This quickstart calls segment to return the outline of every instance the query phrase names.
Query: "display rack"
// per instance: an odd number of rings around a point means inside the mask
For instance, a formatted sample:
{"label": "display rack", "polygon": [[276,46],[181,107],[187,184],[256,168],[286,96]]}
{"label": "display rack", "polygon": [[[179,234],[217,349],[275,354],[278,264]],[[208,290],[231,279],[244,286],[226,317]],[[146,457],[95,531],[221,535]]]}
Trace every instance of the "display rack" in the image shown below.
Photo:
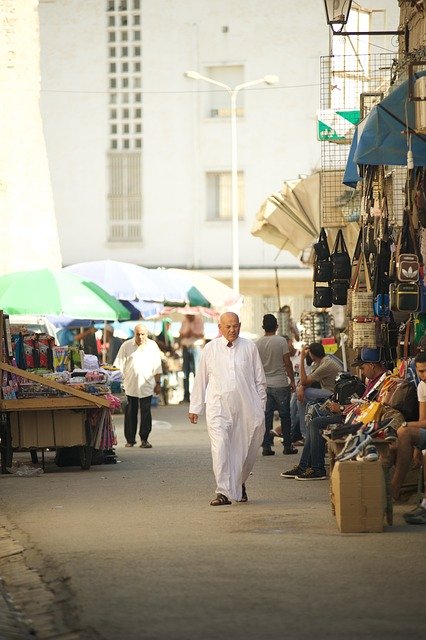
{"label": "display rack", "polygon": [[[49,397],[13,399],[8,400],[0,398],[1,474],[8,473],[7,468],[12,465],[13,447],[10,416],[24,412],[51,412],[52,422],[54,424],[54,413],[66,410],[85,410],[100,408],[109,408],[109,402],[102,396],[96,396],[49,379],[29,371],[24,370],[10,364],[12,356],[10,329],[7,322],[8,318],[0,310],[0,373],[1,377],[4,371],[60,392],[67,394],[62,397]],[[81,469],[90,469],[91,459],[91,449],[89,435],[86,429],[84,434],[75,435],[75,441],[70,428],[67,446],[78,447]],[[36,438],[34,444],[26,447],[33,452],[38,449],[42,449],[44,461],[44,449],[57,447],[55,439],[53,435],[51,443],[45,440],[43,447],[39,446]],[[22,429],[28,429],[29,420],[25,420]]]}

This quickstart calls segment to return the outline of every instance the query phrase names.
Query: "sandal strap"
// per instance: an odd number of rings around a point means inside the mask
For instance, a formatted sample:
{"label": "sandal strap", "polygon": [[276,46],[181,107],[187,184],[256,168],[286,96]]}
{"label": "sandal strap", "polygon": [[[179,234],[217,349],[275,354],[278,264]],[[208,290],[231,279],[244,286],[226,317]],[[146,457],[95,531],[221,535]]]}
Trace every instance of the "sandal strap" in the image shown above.
{"label": "sandal strap", "polygon": [[211,501],[210,504],[212,506],[218,506],[231,504],[231,503],[225,495],[218,493],[217,495],[216,493],[216,498]]}

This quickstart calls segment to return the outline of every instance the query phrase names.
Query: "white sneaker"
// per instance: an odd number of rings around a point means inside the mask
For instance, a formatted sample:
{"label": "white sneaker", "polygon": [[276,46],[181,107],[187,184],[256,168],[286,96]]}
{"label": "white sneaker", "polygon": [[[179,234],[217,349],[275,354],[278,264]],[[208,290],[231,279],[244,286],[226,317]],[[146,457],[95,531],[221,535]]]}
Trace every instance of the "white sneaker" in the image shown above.
{"label": "white sneaker", "polygon": [[357,455],[356,460],[359,461],[377,461],[379,457],[377,449],[373,444],[369,444]]}
{"label": "white sneaker", "polygon": [[336,461],[344,461],[354,459],[372,440],[371,436],[367,434],[363,433],[357,433],[357,434],[348,438],[346,443],[341,453],[336,457]]}

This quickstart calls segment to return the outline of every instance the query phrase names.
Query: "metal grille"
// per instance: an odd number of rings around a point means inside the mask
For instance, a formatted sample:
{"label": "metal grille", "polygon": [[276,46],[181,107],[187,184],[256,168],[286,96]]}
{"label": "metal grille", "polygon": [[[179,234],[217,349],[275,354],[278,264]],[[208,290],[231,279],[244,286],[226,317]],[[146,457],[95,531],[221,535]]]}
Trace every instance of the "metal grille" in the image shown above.
{"label": "metal grille", "polygon": [[321,142],[321,210],[322,226],[333,227],[341,227],[360,218],[360,195],[359,186],[355,190],[342,184],[342,180],[355,127],[361,119],[366,116],[374,105],[382,99],[390,85],[393,56],[389,53],[382,54],[345,56],[329,56],[321,58],[321,83],[320,110],[318,114],[318,137]]}
{"label": "metal grille", "polygon": [[141,191],[141,153],[110,153],[108,157],[109,163],[109,185],[110,191],[108,195],[109,213],[109,241],[141,241],[142,198]]}

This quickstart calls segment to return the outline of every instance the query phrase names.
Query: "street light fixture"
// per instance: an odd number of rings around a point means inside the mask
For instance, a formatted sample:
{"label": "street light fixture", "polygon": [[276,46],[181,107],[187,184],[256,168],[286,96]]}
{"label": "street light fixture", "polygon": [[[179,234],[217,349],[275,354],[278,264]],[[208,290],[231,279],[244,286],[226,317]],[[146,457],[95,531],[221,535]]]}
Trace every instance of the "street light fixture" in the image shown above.
{"label": "street light fixture", "polygon": [[261,84],[273,85],[279,83],[279,77],[275,75],[266,75],[262,78],[255,80],[239,84],[233,88],[226,84],[203,75],[196,71],[190,70],[185,72],[185,76],[191,79],[204,81],[222,88],[226,90],[230,96],[231,104],[230,115],[231,113],[231,208],[232,230],[232,277],[233,289],[236,294],[239,294],[239,267],[238,206],[238,184],[237,143],[237,112],[236,105],[238,93],[243,89]]}
{"label": "street light fixture", "polygon": [[324,4],[326,13],[327,24],[331,27],[333,35],[342,36],[371,35],[404,35],[405,51],[407,54],[409,43],[408,45],[409,36],[408,25],[406,25],[404,29],[400,30],[370,31],[366,31],[362,32],[358,31],[353,31],[349,32],[343,30],[348,21],[352,3],[352,0],[324,0]]}

